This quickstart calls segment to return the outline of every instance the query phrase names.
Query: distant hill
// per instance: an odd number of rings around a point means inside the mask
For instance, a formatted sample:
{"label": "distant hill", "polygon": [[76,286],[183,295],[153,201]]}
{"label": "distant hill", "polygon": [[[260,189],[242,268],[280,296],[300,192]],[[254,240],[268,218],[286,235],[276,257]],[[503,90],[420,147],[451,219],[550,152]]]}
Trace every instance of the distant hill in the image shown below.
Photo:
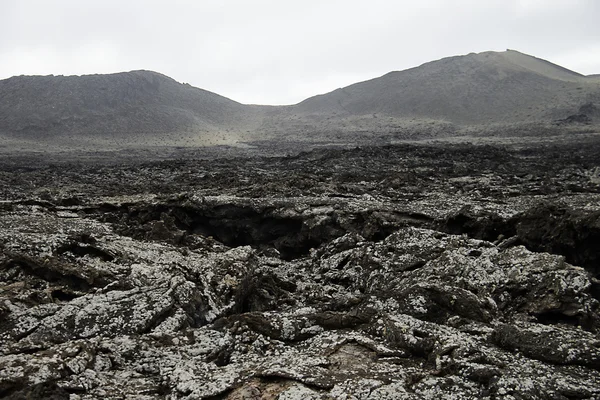
{"label": "distant hill", "polygon": [[264,106],[244,105],[216,94],[181,83],[155,72],[137,71],[105,75],[69,76],[19,76],[0,81],[0,137],[19,140],[68,144],[84,140],[102,145],[139,144],[166,145],[191,145],[222,144],[273,138],[310,141],[352,140],[360,136],[369,140],[370,135],[394,134],[415,137],[440,134],[451,135],[466,127],[503,126],[533,123],[554,124],[600,124],[600,80],[598,75],[584,76],[544,60],[508,49],[504,52],[487,52],[446,58],[403,71],[389,73],[384,76],[312,97],[292,106]]}
{"label": "distant hill", "polygon": [[11,137],[35,139],[39,140],[50,139],[76,140],[81,139],[113,141],[117,143],[134,141],[171,144],[176,142],[196,144],[227,131],[233,125],[238,125],[246,107],[222,96],[178,82],[164,75],[149,71],[134,71],[104,75],[66,76],[19,76],[0,81],[0,132]]}
{"label": "distant hill", "polygon": [[389,73],[381,77],[342,88],[326,94],[309,98],[296,106],[295,111],[305,114],[358,115],[379,114],[396,118],[424,118],[447,121],[458,124],[472,124],[559,119],[576,110],[582,105],[600,99],[600,85],[597,78],[584,76],[544,60],[509,50],[504,52],[487,52],[446,58],[403,71]]}

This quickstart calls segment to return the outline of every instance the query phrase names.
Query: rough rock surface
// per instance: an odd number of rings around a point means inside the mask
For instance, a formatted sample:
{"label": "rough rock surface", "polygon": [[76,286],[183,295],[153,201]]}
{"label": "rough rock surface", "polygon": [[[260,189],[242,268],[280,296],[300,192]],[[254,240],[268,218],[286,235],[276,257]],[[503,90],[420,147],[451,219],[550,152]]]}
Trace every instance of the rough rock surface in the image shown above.
{"label": "rough rock surface", "polygon": [[591,145],[569,155],[554,169],[545,167],[547,149],[520,150],[470,146],[445,149],[401,146],[343,151],[325,150],[288,158],[144,164],[136,167],[55,166],[50,169],[23,169],[4,165],[0,225],[0,397],[9,398],[94,399],[98,398],[177,399],[600,399],[600,282],[598,278],[599,187],[592,177],[598,165]]}

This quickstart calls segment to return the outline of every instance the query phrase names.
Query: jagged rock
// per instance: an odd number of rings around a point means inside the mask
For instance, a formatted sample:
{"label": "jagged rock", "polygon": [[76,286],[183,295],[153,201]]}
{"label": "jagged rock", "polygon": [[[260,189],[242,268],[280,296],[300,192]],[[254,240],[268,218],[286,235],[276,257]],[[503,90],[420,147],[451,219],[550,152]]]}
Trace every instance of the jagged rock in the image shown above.
{"label": "jagged rock", "polygon": [[574,210],[564,204],[542,203],[515,217],[516,233],[520,240],[532,250],[556,253],[564,255],[572,263],[587,268],[594,274],[600,274],[599,262],[600,258],[600,252],[596,244],[600,238],[600,214],[599,210],[589,211]]}
{"label": "jagged rock", "polygon": [[[238,173],[255,170],[257,179],[281,192],[264,197],[266,188],[218,186],[221,194],[198,188],[182,194],[137,194],[99,197],[71,187],[64,195],[67,200],[77,193],[79,201],[62,201],[56,192],[44,192],[44,201],[7,200],[0,204],[0,397],[187,399],[218,398],[309,399],[600,398],[599,284],[595,275],[598,196],[584,169],[571,168],[571,181],[589,191],[572,193],[559,203],[538,193],[544,179],[511,173],[447,180],[461,169],[439,151],[430,154],[421,148],[408,161],[399,156],[407,149],[380,149],[332,151],[327,149],[301,157],[259,161],[253,159]],[[483,148],[478,155],[460,148],[453,155],[468,167],[471,157],[484,168],[493,169],[506,162],[517,164],[521,154]],[[126,173],[138,179],[141,173],[172,180],[196,170],[185,163],[131,169]],[[304,189],[274,185],[277,170],[291,173]],[[445,173],[427,169],[412,175],[393,168],[421,168],[433,156]],[[568,167],[544,178],[554,193],[565,189],[560,183]],[[340,160],[360,167],[356,177],[337,177]],[[230,182],[206,164],[202,173],[211,182]],[[497,198],[500,187],[521,188],[526,194]],[[305,171],[318,171],[301,177],[289,172],[292,167]],[[480,194],[455,195],[470,185]],[[103,182],[106,170],[100,169],[93,181]],[[343,197],[332,188],[346,185]],[[408,187],[397,183],[411,175]],[[386,188],[377,185],[386,178]]]}
{"label": "jagged rock", "polygon": [[512,325],[502,324],[495,329],[493,337],[494,341],[504,348],[514,351],[519,351],[531,358],[556,364],[573,365],[581,365],[600,370],[600,339],[596,336],[579,329],[549,326],[534,324],[517,323]]}

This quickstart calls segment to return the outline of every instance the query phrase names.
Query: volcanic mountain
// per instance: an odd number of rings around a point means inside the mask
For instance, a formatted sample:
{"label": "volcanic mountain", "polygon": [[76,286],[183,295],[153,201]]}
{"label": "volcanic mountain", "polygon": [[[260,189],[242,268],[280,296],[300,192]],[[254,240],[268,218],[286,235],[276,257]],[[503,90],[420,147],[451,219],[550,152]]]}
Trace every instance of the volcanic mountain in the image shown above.
{"label": "volcanic mountain", "polygon": [[42,140],[46,139],[64,141],[85,139],[112,142],[149,142],[171,144],[187,141],[191,144],[203,144],[225,132],[233,125],[239,126],[245,106],[219,95],[178,82],[164,75],[149,71],[134,71],[104,75],[64,76],[19,76],[0,81],[0,132],[11,138]]}
{"label": "volcanic mountain", "polygon": [[331,113],[355,115],[378,113],[399,118],[406,117],[437,119],[462,124],[484,123],[533,119],[557,118],[600,96],[600,86],[594,77],[587,77],[544,60],[509,50],[505,52],[489,52],[446,58],[403,71],[389,73],[381,77],[339,89],[327,94],[310,98],[297,105],[297,109],[307,113]]}
{"label": "volcanic mountain", "polygon": [[198,145],[271,138],[284,138],[298,140],[321,140],[346,134],[398,132],[402,129],[413,129],[418,137],[423,127],[437,126],[452,133],[459,127],[495,124],[552,123],[559,121],[588,124],[599,123],[600,81],[597,76],[585,76],[538,58],[510,50],[503,52],[487,52],[446,58],[403,71],[389,73],[384,76],[309,98],[293,106],[256,106],[244,105],[210,92],[179,83],[168,77],[151,71],[136,71],[106,75],[70,76],[19,76],[0,81],[0,136],[24,140],[74,140],[85,138],[108,142]]}

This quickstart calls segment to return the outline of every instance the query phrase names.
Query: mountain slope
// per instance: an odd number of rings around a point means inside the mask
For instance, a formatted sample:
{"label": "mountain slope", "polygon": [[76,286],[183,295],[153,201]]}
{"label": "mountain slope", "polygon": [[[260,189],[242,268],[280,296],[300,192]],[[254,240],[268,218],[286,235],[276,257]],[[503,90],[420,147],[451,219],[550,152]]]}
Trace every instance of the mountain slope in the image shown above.
{"label": "mountain slope", "polygon": [[194,139],[227,130],[230,126],[238,124],[246,106],[213,93],[177,82],[169,77],[151,71],[133,71],[106,75],[66,76],[19,76],[0,81],[0,132],[14,137],[38,139],[73,138],[84,137],[95,139],[113,137],[117,140],[131,140],[148,141],[154,138],[167,142],[171,142],[186,138]]}
{"label": "mountain slope", "polygon": [[505,125],[520,130],[523,123],[548,124],[563,120],[565,124],[600,123],[600,80],[597,75],[585,76],[538,58],[509,50],[504,52],[487,52],[446,58],[403,71],[391,72],[381,77],[351,85],[326,94],[312,97],[292,106],[268,106],[244,105],[210,92],[179,83],[168,77],[151,71],[136,71],[105,75],[69,76],[19,76],[0,81],[0,139],[25,141],[29,143],[56,143],[58,147],[78,142],[93,143],[98,147],[112,145],[178,145],[191,146],[271,139],[316,142],[374,140],[376,135],[409,138],[454,134],[465,128],[486,131],[482,124],[506,131]]}
{"label": "mountain slope", "polygon": [[597,81],[544,60],[509,50],[505,52],[489,52],[446,58],[403,71],[389,73],[379,78],[359,83],[322,95],[310,98],[296,105],[294,112],[306,114],[326,114],[342,116],[353,116],[379,113],[396,118],[428,118],[462,124],[476,124],[512,121],[546,120],[564,117],[584,104],[600,97],[600,86]]}

